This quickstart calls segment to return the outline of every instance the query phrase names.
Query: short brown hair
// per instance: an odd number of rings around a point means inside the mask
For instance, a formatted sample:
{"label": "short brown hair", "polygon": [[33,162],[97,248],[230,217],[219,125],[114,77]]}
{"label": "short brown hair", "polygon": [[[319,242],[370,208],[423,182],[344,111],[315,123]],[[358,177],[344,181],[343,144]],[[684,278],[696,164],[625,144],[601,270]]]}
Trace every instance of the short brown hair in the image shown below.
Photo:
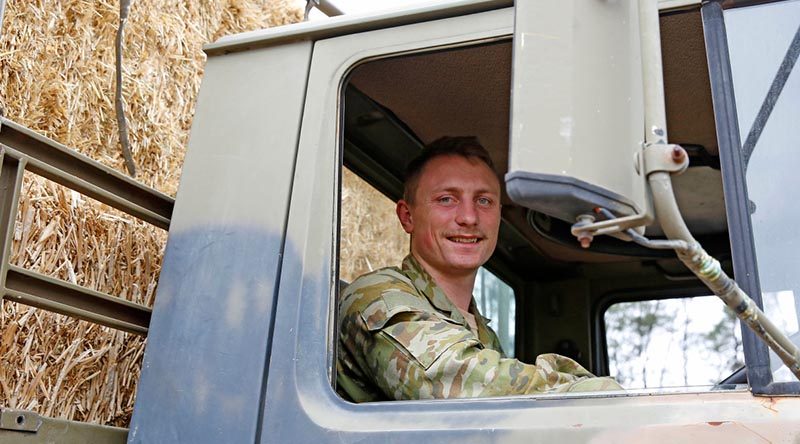
{"label": "short brown hair", "polygon": [[457,156],[469,159],[475,159],[482,162],[494,172],[494,165],[488,151],[482,146],[477,137],[471,136],[464,136],[452,137],[446,136],[438,139],[427,145],[418,156],[411,161],[406,168],[403,197],[407,202],[412,203],[421,174],[427,164],[432,160],[438,157],[445,156]]}

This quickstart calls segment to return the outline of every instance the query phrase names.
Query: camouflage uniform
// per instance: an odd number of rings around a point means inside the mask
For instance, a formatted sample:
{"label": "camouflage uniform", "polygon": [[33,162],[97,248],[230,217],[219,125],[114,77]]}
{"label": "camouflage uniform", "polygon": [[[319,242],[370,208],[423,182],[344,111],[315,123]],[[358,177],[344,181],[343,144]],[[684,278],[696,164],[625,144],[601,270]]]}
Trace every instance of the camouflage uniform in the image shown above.
{"label": "camouflage uniform", "polygon": [[341,323],[337,364],[337,388],[341,395],[356,402],[402,399],[481,397],[560,391],[613,390],[622,388],[611,378],[597,378],[573,360],[556,354],[547,354],[537,357],[535,366],[505,357],[496,335],[487,325],[488,321],[480,315],[473,299],[468,310],[476,319],[477,331],[471,330],[464,317],[416,260],[410,255],[403,260],[402,268],[386,268],[361,276],[344,290],[340,303]]}

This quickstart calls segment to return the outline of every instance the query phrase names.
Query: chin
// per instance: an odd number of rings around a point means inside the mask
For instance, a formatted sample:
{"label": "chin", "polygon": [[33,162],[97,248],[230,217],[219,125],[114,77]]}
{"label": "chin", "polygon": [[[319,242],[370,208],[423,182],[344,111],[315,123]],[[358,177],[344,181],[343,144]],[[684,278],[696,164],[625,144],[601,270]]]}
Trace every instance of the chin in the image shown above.
{"label": "chin", "polygon": [[478,258],[469,258],[457,257],[455,258],[451,258],[448,262],[452,268],[464,271],[472,271],[476,270],[484,264],[489,258],[476,257]]}

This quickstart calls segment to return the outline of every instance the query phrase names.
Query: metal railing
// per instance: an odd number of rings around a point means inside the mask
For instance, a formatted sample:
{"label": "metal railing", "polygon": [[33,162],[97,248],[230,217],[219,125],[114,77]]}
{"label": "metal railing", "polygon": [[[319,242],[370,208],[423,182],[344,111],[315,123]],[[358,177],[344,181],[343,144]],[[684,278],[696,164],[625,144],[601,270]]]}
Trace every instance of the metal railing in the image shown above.
{"label": "metal railing", "polygon": [[163,229],[168,229],[175,199],[135,181],[114,170],[7,119],[0,117],[0,258],[0,290],[2,298],[140,335],[147,335],[152,310],[145,306],[10,264],[10,255],[24,172],[27,170]]}

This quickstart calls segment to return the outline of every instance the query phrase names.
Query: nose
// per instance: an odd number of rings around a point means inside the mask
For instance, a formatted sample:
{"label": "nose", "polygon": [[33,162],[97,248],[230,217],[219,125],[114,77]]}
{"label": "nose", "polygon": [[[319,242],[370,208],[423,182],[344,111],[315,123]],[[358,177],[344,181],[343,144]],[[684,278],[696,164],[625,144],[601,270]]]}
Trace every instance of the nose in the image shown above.
{"label": "nose", "polygon": [[475,203],[469,200],[461,202],[458,207],[456,215],[456,223],[463,226],[471,226],[477,224],[478,215],[476,209]]}

